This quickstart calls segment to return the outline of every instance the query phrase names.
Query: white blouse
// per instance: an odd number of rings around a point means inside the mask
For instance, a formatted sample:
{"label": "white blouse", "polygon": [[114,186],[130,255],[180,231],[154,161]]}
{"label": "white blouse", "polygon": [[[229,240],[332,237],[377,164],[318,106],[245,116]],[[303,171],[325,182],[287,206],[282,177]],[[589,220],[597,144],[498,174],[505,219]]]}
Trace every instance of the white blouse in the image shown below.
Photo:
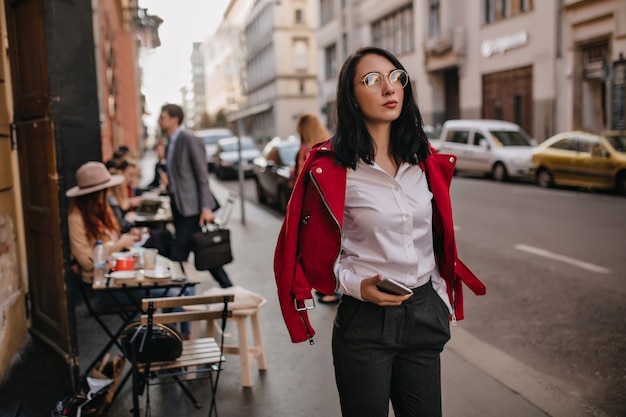
{"label": "white blouse", "polygon": [[355,171],[348,168],[342,236],[342,250],[335,267],[335,273],[339,280],[341,292],[361,300],[360,285],[362,280],[379,274],[383,277],[391,278],[411,288],[415,288],[427,283],[430,279],[435,290],[452,312],[446,290],[446,284],[439,274],[433,251],[432,220],[432,194],[429,189],[426,176],[420,167],[404,163],[399,167],[395,179],[376,164],[372,165],[359,161]]}

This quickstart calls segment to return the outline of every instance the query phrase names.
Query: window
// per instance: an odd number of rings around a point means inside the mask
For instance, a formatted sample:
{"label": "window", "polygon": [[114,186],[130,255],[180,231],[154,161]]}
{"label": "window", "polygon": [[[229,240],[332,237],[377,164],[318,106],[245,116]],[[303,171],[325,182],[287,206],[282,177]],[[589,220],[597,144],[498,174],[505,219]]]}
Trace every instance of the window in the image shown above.
{"label": "window", "polygon": [[530,11],[533,9],[533,0],[484,0],[485,23],[490,23],[506,19],[506,18]]}
{"label": "window", "polygon": [[490,131],[495,144],[498,146],[531,146],[529,139],[525,135],[525,133],[514,131]]}
{"label": "window", "polygon": [[480,146],[480,141],[484,139],[485,140],[486,140],[485,136],[480,133],[476,132],[474,136],[474,145],[479,146]]}
{"label": "window", "polygon": [[467,144],[468,142],[469,132],[467,131],[449,131],[446,140],[449,142],[459,143],[463,144]]}
{"label": "window", "polygon": [[577,149],[576,140],[571,138],[566,138],[556,142],[549,148],[556,149],[574,151],[578,150]]}
{"label": "window", "polygon": [[428,23],[428,32],[429,38],[433,38],[439,36],[440,32],[439,11],[440,9],[439,0],[429,0]]}
{"label": "window", "polygon": [[382,18],[372,23],[372,43],[373,45],[387,49],[396,54],[406,53],[414,50],[413,23],[413,12],[412,5],[410,5]]}
{"label": "window", "polygon": [[327,80],[333,78],[337,71],[337,61],[336,44],[333,44],[325,48],[325,77]]}
{"label": "window", "polygon": [[296,9],[295,12],[295,22],[298,23],[303,23],[303,11],[300,9]]}
{"label": "window", "polygon": [[333,5],[333,0],[320,0],[320,21],[322,26],[330,22],[334,18]]}
{"label": "window", "polygon": [[308,60],[308,50],[309,50],[307,41],[303,39],[294,40],[293,46],[294,56],[294,68],[297,70],[307,70],[309,65]]}

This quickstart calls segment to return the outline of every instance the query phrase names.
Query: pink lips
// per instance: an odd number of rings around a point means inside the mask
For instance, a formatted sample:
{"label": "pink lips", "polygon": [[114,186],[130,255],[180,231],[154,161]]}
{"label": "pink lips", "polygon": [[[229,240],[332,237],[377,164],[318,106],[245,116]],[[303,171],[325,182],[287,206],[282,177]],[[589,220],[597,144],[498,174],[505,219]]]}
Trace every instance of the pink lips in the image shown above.
{"label": "pink lips", "polygon": [[385,107],[390,108],[395,108],[397,106],[398,102],[394,100],[390,100],[385,103],[384,104]]}

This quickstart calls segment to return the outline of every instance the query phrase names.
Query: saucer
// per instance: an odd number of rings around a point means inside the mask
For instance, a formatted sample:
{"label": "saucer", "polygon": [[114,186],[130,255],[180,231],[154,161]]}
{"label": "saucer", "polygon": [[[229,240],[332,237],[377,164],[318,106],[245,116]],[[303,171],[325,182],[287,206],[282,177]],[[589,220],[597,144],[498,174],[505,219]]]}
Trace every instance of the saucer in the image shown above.
{"label": "saucer", "polygon": [[158,270],[144,270],[144,277],[150,279],[167,279],[171,278],[171,274],[169,270],[160,270],[156,269]]}
{"label": "saucer", "polygon": [[132,279],[136,278],[137,271],[124,270],[120,270],[122,271],[116,271],[112,272],[109,274],[111,278],[118,279]]}

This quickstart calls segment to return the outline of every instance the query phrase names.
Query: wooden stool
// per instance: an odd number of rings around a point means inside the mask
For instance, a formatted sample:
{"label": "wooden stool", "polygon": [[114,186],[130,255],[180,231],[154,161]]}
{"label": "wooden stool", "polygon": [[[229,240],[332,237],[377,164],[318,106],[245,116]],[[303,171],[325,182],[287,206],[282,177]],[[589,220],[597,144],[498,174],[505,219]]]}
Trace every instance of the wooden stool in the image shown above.
{"label": "wooden stool", "polygon": [[[222,351],[227,354],[236,354],[240,356],[242,386],[247,387],[253,387],[251,367],[252,363],[256,359],[259,370],[267,370],[267,366],[258,313],[260,308],[266,304],[267,300],[262,296],[238,286],[227,288],[212,288],[204,292],[205,295],[235,294],[235,301],[229,304],[229,310],[232,310],[232,317],[228,320],[237,322],[237,344],[229,344],[226,339]],[[215,339],[219,342],[222,335],[218,319],[213,323]],[[252,330],[253,342],[251,345],[248,335],[248,318]],[[192,327],[192,338],[200,333],[200,329]],[[208,324],[205,330],[208,336],[209,328]],[[224,334],[224,338],[229,338],[230,334]]]}

